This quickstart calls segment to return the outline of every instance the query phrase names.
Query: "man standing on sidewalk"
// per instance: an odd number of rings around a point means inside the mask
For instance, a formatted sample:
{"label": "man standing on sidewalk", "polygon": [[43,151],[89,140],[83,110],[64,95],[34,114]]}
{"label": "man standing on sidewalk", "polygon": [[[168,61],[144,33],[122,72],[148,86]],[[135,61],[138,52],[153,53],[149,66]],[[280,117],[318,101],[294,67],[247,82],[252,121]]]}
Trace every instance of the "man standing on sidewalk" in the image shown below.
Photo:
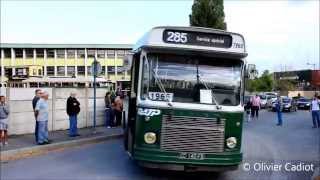
{"label": "man standing on sidewalk", "polygon": [[[35,91],[35,95],[32,101],[32,105],[34,113],[35,116],[35,109],[36,105],[39,100],[41,95],[41,91],[40,89],[36,89]],[[35,132],[34,132],[36,144],[38,141],[38,134],[37,136],[38,132],[38,121],[36,119],[36,115],[35,118],[35,123],[36,121],[35,126]]]}
{"label": "man standing on sidewalk", "polygon": [[67,113],[69,116],[69,136],[71,137],[75,137],[80,135],[77,132],[77,116],[80,111],[80,104],[78,100],[76,98],[76,93],[72,92],[71,92],[70,96],[67,100]]}
{"label": "man standing on sidewalk", "polygon": [[37,140],[38,145],[50,144],[48,137],[48,126],[49,110],[48,99],[49,95],[48,92],[44,91],[44,93],[43,91],[41,97],[38,101],[35,108],[35,114],[38,124],[38,142]]}
{"label": "man standing on sidewalk", "polygon": [[282,101],[280,97],[281,96],[278,96],[276,101],[275,103],[275,107],[278,119],[277,127],[278,126],[282,126]]}
{"label": "man standing on sidewalk", "polygon": [[313,128],[318,128],[316,127],[320,128],[320,113],[319,102],[320,102],[316,95],[315,95],[311,103],[310,110],[312,114],[313,126]]}

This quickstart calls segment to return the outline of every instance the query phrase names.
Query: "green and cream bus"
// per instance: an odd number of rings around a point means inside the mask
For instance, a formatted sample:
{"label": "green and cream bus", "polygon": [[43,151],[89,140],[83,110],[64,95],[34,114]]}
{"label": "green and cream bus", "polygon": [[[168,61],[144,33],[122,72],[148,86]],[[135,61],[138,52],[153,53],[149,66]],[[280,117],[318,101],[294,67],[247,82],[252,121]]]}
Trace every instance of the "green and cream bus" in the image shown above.
{"label": "green and cream bus", "polygon": [[146,167],[176,170],[197,170],[202,171],[235,169],[242,161],[241,143],[242,139],[244,82],[247,75],[245,57],[247,56],[244,39],[242,35],[214,29],[195,27],[155,27],[143,36],[136,44],[133,49],[133,53],[130,57],[131,67],[131,91],[129,95],[129,107],[125,137],[125,147],[129,155],[141,165]]}

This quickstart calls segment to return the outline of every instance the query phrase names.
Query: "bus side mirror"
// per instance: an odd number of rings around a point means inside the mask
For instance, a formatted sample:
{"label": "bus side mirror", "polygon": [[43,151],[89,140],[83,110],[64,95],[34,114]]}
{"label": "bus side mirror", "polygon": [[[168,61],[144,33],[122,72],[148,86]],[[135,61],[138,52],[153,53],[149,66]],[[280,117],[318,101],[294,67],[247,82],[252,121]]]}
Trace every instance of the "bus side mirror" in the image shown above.
{"label": "bus side mirror", "polygon": [[130,70],[132,65],[133,54],[129,54],[124,57],[124,61],[122,62],[124,62],[123,66],[125,70]]}
{"label": "bus side mirror", "polygon": [[255,65],[253,64],[248,64],[246,65],[245,74],[245,78],[249,79],[253,79],[257,77],[258,73],[258,72]]}

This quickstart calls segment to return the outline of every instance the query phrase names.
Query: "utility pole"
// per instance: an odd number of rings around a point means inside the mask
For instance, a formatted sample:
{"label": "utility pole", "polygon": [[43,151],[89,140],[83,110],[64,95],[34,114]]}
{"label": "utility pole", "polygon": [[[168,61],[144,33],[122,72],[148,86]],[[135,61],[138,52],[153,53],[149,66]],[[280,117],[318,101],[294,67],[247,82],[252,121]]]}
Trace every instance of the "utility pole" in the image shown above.
{"label": "utility pole", "polygon": [[91,66],[92,70],[93,78],[94,96],[93,109],[93,133],[96,133],[96,80],[97,76],[101,73],[101,64],[97,61],[95,57],[94,56],[94,61],[93,61]]}

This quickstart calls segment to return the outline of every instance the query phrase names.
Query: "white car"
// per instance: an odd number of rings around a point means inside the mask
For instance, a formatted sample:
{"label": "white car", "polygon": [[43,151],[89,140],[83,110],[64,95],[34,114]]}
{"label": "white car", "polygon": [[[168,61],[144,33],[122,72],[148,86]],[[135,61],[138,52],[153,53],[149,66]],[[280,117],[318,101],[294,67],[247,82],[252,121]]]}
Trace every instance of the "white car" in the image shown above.
{"label": "white car", "polygon": [[259,95],[261,102],[260,103],[260,107],[263,108],[267,108],[267,96],[265,95]]}

